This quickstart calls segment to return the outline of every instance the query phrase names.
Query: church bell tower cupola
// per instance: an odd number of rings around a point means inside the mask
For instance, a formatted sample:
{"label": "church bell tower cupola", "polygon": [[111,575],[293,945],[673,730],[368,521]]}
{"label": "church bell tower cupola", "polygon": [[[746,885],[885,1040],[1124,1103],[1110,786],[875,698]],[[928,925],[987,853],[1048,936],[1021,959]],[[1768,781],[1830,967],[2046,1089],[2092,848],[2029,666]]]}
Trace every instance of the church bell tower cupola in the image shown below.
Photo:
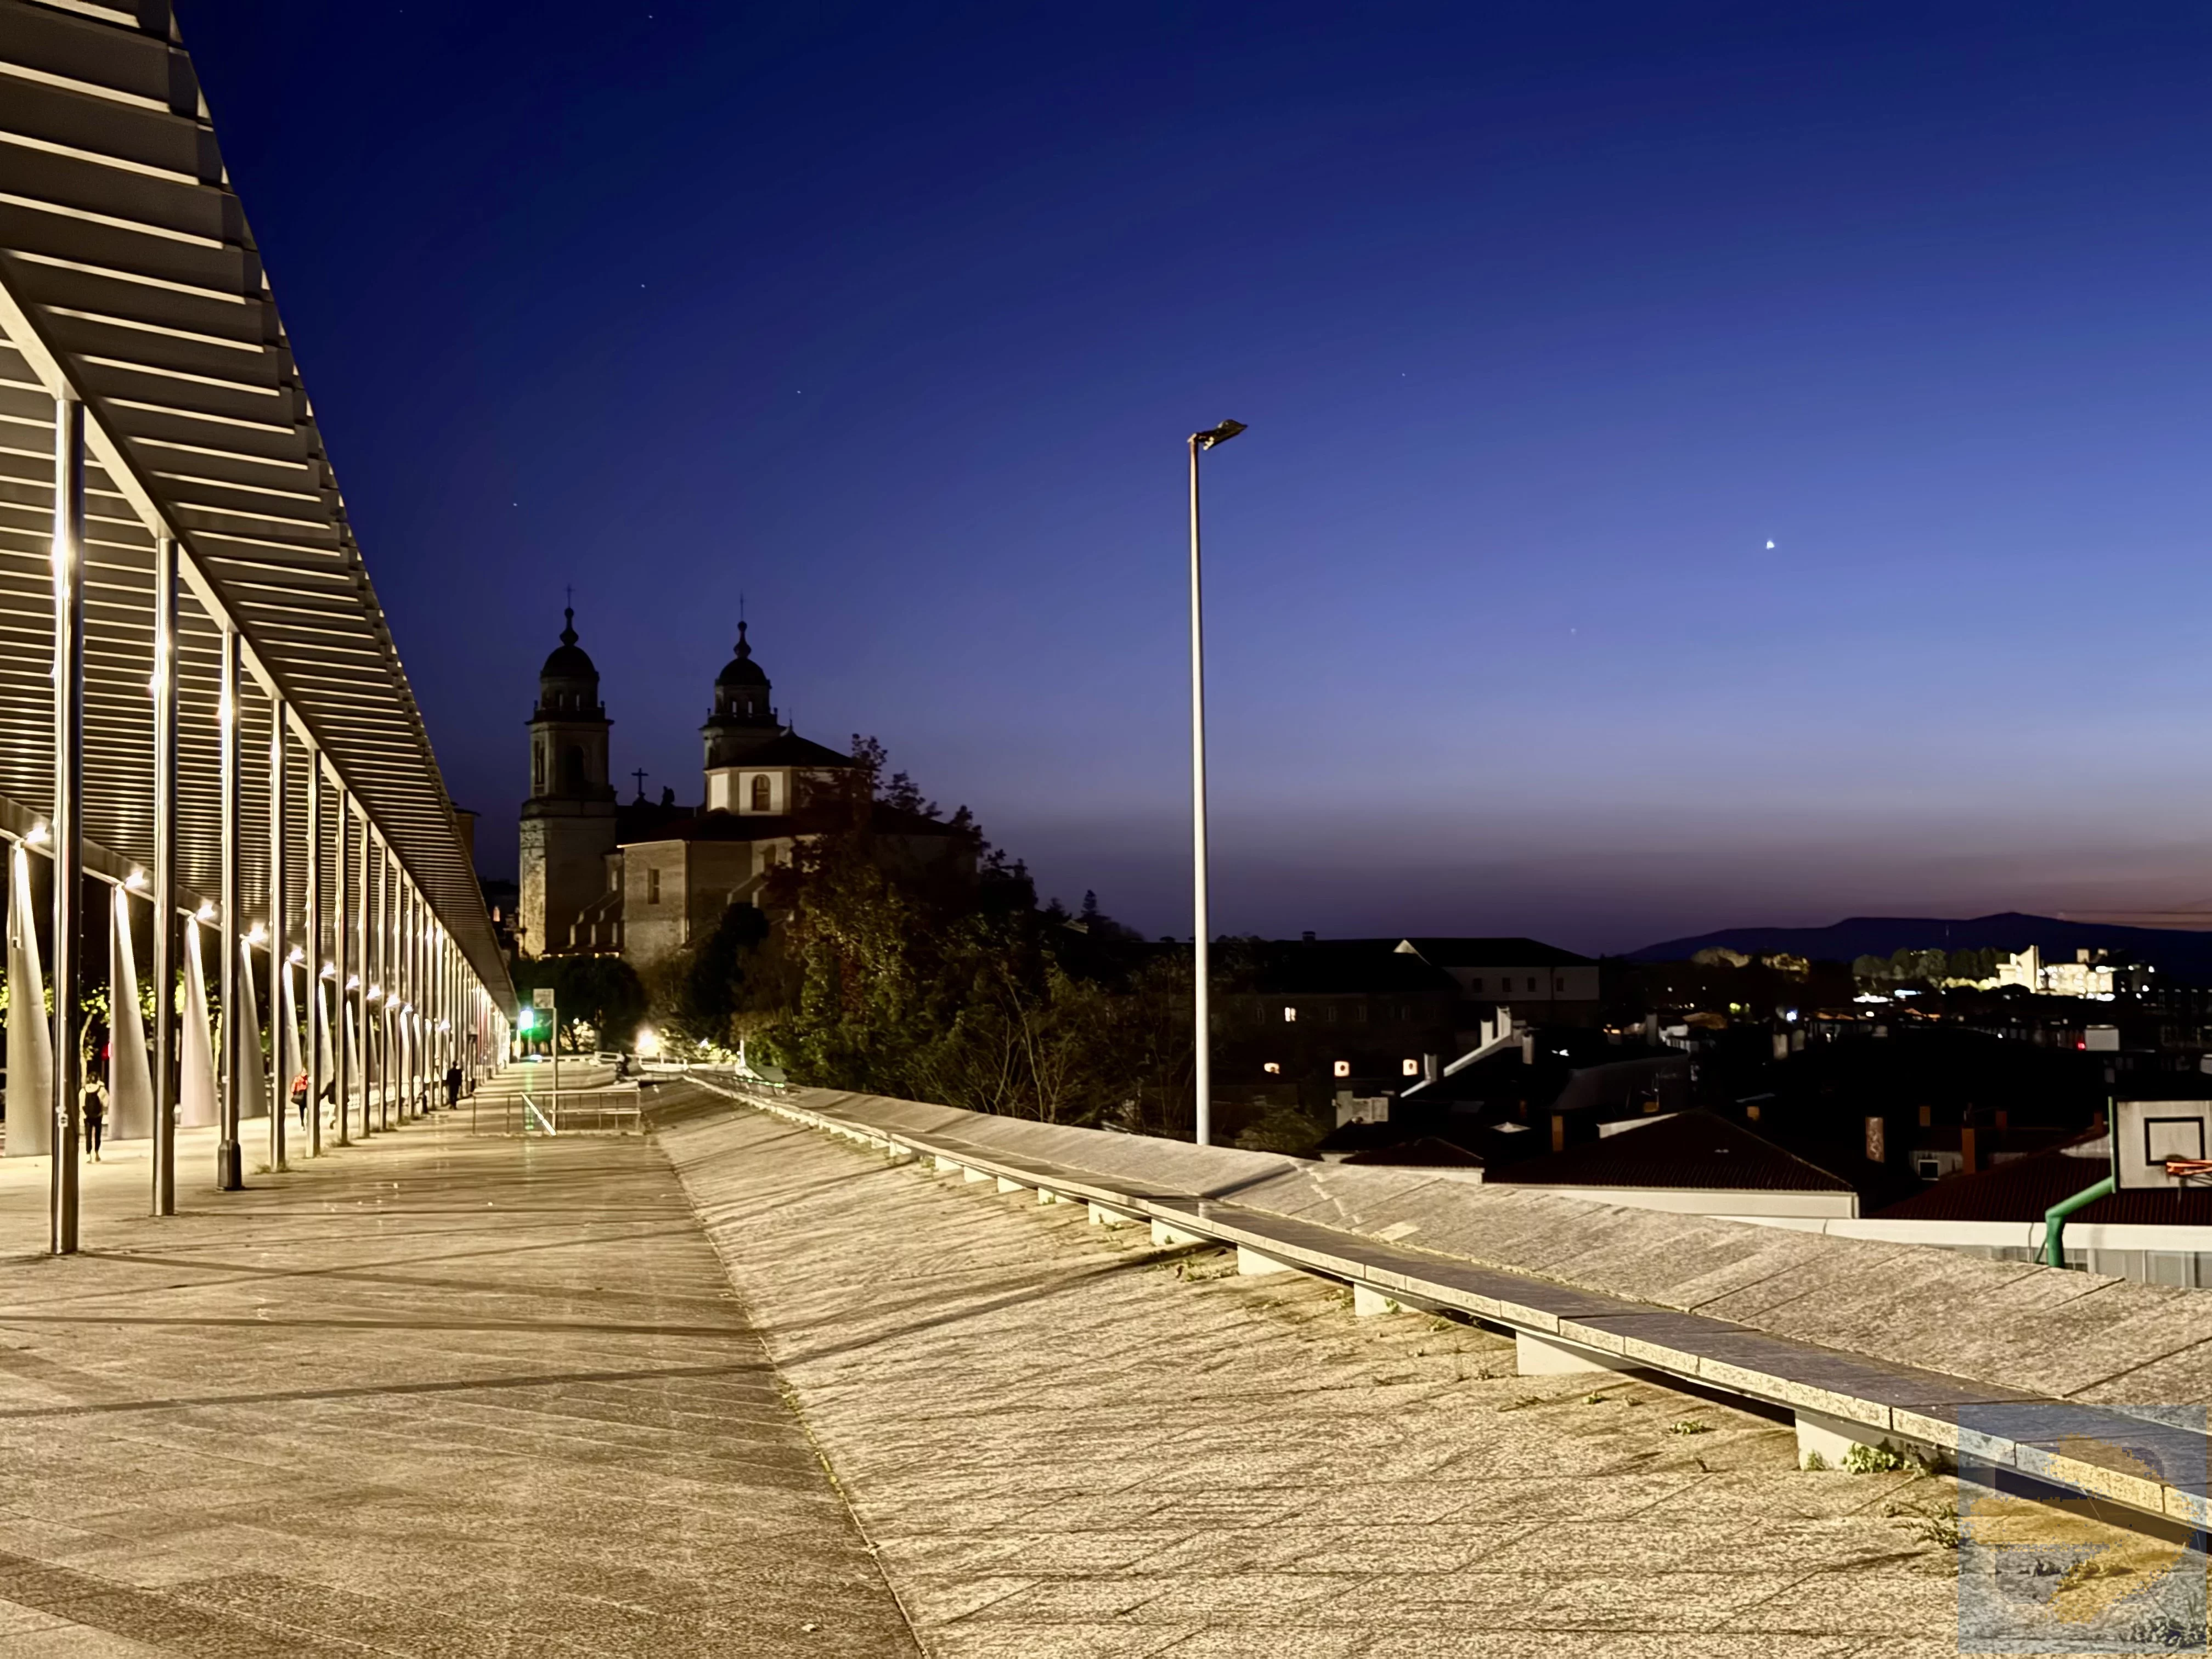
{"label": "church bell tower cupola", "polygon": [[744,756],[781,734],[783,728],[770,700],[772,687],[767,674],[753,659],[747,636],[747,624],[741,619],[734,655],[715,681],[712,714],[701,732],[705,744],[705,765],[709,769],[737,763]]}
{"label": "church bell tower cupola", "polygon": [[599,698],[599,677],[591,657],[580,648],[569,608],[560,644],[547,658],[540,672],[540,696],[532,716],[532,800],[612,801],[615,794],[608,775],[610,722]]}

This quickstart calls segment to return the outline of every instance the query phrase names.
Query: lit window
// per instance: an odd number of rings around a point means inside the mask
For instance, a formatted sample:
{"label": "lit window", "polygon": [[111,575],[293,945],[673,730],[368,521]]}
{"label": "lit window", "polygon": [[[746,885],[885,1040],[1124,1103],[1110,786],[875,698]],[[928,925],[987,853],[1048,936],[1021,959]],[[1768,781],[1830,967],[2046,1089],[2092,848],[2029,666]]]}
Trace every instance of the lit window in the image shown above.
{"label": "lit window", "polygon": [[1297,1017],[1297,1011],[1295,1006],[1285,1006],[1283,1011],[1283,1017],[1285,1023],[1296,1023]]}
{"label": "lit window", "polygon": [[1406,1059],[1401,1061],[1401,1075],[1408,1077],[1419,1076],[1420,1070],[1419,1060],[1413,1059]]}
{"label": "lit window", "polygon": [[1333,1075],[1340,1079],[1348,1078],[1351,1074],[1351,1064],[1347,1061],[1339,1060],[1333,1063]]}
{"label": "lit window", "polygon": [[1281,1072],[1280,1062],[1263,1062],[1262,1071],[1266,1073],[1271,1075],[1279,1075]]}

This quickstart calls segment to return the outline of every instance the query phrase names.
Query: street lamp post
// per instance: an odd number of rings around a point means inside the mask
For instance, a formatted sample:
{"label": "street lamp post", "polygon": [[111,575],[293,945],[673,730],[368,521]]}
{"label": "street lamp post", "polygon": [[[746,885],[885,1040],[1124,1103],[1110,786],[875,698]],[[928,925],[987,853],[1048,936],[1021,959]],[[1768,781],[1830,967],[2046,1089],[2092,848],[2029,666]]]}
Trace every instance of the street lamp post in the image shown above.
{"label": "street lamp post", "polygon": [[1211,1144],[1208,883],[1202,633],[1199,454],[1247,430],[1243,423],[1226,419],[1214,428],[1189,437],[1190,585],[1193,788],[1194,1053],[1195,1140],[1200,1146]]}

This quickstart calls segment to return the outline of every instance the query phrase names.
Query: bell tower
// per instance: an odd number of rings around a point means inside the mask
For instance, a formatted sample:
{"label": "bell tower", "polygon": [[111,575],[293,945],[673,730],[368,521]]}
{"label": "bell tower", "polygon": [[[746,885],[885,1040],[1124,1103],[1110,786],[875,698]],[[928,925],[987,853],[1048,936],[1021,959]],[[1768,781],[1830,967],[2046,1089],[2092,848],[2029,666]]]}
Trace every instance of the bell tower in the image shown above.
{"label": "bell tower", "polygon": [[754,660],[747,638],[747,623],[739,620],[734,658],[722,670],[714,684],[712,712],[701,733],[705,747],[704,766],[710,771],[736,764],[742,757],[781,734],[784,729],[771,702],[772,685],[763,669]]}
{"label": "bell tower", "polygon": [[605,889],[605,857],[617,845],[616,793],[608,776],[610,721],[599,698],[599,677],[591,657],[580,647],[570,608],[557,646],[541,668],[539,697],[528,721],[532,792],[521,808],[518,948],[527,957],[558,954],[568,948],[570,927],[580,911]]}

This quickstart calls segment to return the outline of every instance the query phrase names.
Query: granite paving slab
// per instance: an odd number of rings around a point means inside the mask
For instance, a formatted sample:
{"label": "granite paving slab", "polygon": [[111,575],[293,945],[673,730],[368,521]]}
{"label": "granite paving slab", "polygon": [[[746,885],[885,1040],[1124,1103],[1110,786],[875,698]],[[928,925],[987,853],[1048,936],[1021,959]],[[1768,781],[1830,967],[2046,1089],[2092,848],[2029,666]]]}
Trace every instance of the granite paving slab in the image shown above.
{"label": "granite paving slab", "polygon": [[143,1155],[87,1169],[83,1255],[43,1257],[44,1160],[0,1161],[0,1655],[580,1659],[600,1655],[913,1657],[920,1651],[906,1619],[662,1154],[645,1138],[477,1138],[443,1117],[378,1136],[225,1195],[210,1189],[211,1151],[187,1134],[176,1218],[146,1218]]}

